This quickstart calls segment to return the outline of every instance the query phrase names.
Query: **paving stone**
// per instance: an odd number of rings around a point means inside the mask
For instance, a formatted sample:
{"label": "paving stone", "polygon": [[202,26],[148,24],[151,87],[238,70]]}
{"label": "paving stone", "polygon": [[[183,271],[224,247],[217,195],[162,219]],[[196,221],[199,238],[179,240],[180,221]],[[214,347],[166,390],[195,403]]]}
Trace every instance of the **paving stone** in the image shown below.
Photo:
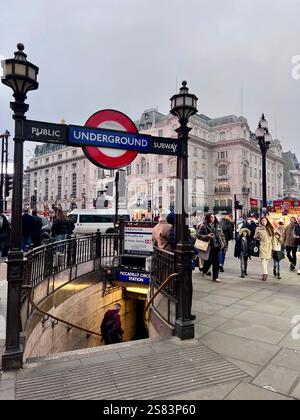
{"label": "paving stone", "polygon": [[276,366],[271,364],[264,369],[255,379],[253,383],[262,387],[270,386],[277,392],[284,394],[289,395],[292,387],[296,380],[299,376],[299,372],[279,366]]}
{"label": "paving stone", "polygon": [[296,371],[300,373],[300,351],[287,349],[282,349],[278,355],[272,360],[271,364],[273,365],[285,367]]}
{"label": "paving stone", "polygon": [[275,330],[265,326],[256,324],[252,324],[248,322],[244,321],[234,320],[230,320],[218,327],[216,331],[219,331],[224,333],[246,338],[251,340],[255,340],[272,344],[276,344],[285,337],[285,333],[281,332],[281,333]]}
{"label": "paving stone", "polygon": [[221,304],[219,305],[229,306],[238,301],[240,299],[226,296],[222,296],[214,294],[210,294],[201,299],[202,302],[207,302],[215,304]]}
{"label": "paving stone", "polygon": [[261,371],[262,367],[258,365],[240,360],[232,358],[226,357],[229,361],[249,375],[249,376],[253,378],[255,376]]}
{"label": "paving stone", "polygon": [[202,337],[201,341],[210,348],[219,353],[229,357],[234,358],[258,365],[263,366],[270,361],[270,359],[279,351],[279,347],[267,343],[263,343],[256,341],[219,332],[215,330]]}
{"label": "paving stone", "polygon": [[236,316],[235,319],[251,323],[258,324],[272,328],[278,331],[288,332],[291,329],[292,325],[289,318],[284,317],[265,313],[263,314],[259,312],[253,311],[251,307],[249,310],[242,313]]}
{"label": "paving stone", "polygon": [[272,392],[254,385],[241,382],[225,399],[228,400],[290,400],[290,398],[277,393]]}
{"label": "paving stone", "polygon": [[211,327],[206,326],[201,324],[197,324],[196,326],[195,324],[195,336],[196,338],[200,338],[207,334],[208,333],[214,329]]}
{"label": "paving stone", "polygon": [[180,394],[165,398],[165,400],[178,400],[176,401],[185,400],[223,400],[239,383],[238,381],[234,381],[229,383],[217,385],[203,390],[199,390],[191,392]]}
{"label": "paving stone", "polygon": [[299,382],[297,386],[295,387],[291,393],[292,396],[300,400],[300,379]]}
{"label": "paving stone", "polygon": [[201,324],[212,328],[216,328],[225,323],[225,322],[229,320],[227,318],[223,318],[218,316],[213,315],[208,317],[207,317],[201,321]]}

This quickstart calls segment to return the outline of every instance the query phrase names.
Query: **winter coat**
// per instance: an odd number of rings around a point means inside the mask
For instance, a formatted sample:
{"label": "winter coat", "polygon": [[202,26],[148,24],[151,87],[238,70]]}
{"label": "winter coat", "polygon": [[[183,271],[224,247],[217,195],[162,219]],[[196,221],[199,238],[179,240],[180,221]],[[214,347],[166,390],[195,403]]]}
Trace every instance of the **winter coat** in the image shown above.
{"label": "winter coat", "polygon": [[27,237],[32,236],[33,232],[34,220],[32,216],[26,212],[22,215],[22,235],[23,237]]}
{"label": "winter coat", "polygon": [[259,252],[259,256],[260,258],[269,260],[272,256],[272,245],[273,235],[269,233],[265,226],[261,225],[257,227],[255,232],[254,239],[259,241],[260,243]]}
{"label": "winter coat", "polygon": [[58,219],[55,219],[52,226],[52,234],[53,236],[58,235],[68,235],[69,231],[69,223],[67,220],[63,221]]}
{"label": "winter coat", "polygon": [[293,234],[294,234],[294,229],[296,225],[297,224],[291,223],[286,227],[284,235],[284,242],[285,246],[292,247],[296,247],[296,241]]}
{"label": "winter coat", "polygon": [[221,220],[220,225],[224,234],[225,239],[227,243],[227,245],[230,240],[233,240],[234,226],[234,225],[231,220],[227,215],[225,218]]}
{"label": "winter coat", "polygon": [[40,237],[42,228],[43,225],[42,220],[39,216],[32,216],[33,220],[33,224],[32,235],[34,237]]}
{"label": "winter coat", "polygon": [[[216,249],[218,248],[223,250],[226,251],[228,246],[223,232],[221,227],[219,223],[213,225],[209,224],[206,222],[204,222],[197,232],[197,238],[207,242],[209,242],[211,247]],[[214,234],[214,238],[211,238],[207,235],[211,234],[212,233]]]}
{"label": "winter coat", "polygon": [[1,220],[0,221],[0,248],[2,252],[3,255],[6,255],[9,248],[10,242],[10,227],[9,223],[7,219],[4,215],[0,215]]}
{"label": "winter coat", "polygon": [[251,258],[251,251],[252,241],[249,235],[246,237],[247,243],[247,250],[245,253],[244,250],[242,240],[242,236],[239,236],[236,242],[234,252],[234,256],[237,258],[241,258],[242,256],[246,256],[250,258]]}
{"label": "winter coat", "polygon": [[155,245],[160,249],[165,249],[163,250],[171,251],[171,246],[169,242],[169,241],[171,226],[165,219],[159,221],[159,222],[153,229],[152,237]]}
{"label": "winter coat", "polygon": [[297,246],[299,246],[300,244],[300,224],[297,223],[294,228],[294,238]]}

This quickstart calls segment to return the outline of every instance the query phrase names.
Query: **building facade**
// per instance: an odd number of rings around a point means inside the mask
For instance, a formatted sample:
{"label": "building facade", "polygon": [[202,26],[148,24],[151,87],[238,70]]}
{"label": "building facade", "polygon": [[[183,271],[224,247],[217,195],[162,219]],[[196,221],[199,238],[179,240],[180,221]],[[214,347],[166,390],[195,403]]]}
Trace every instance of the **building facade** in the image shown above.
{"label": "building facade", "polygon": [[[262,165],[260,148],[244,117],[237,117],[233,115],[212,119],[202,114],[197,114],[190,119],[189,158],[189,194],[187,206],[187,211],[191,212],[207,210],[224,211],[232,211],[233,199],[235,194],[245,211],[250,210],[250,197],[262,201]],[[167,156],[153,155],[139,155],[127,170],[128,178],[128,195],[131,206],[138,200],[145,204],[150,199],[154,210],[168,209],[174,202],[176,188],[176,158]],[[277,140],[273,140],[267,155],[267,195],[269,201],[283,196],[283,164],[281,143]],[[176,129],[179,125],[176,117],[169,115],[163,117],[157,110],[152,109],[144,112],[140,120],[136,124],[141,132],[155,136],[172,137],[177,137]]]}
{"label": "building facade", "polygon": [[104,190],[106,185],[111,184],[114,180],[114,171],[109,171],[99,168],[90,162],[85,156],[81,148],[77,147],[66,147],[55,145],[46,144],[36,147],[35,156],[31,159],[25,171],[24,181],[24,204],[30,207],[30,197],[35,194],[37,198],[37,208],[41,211],[51,209],[53,205],[61,205],[63,209],[69,211],[73,208],[93,208],[94,202],[99,194],[99,191]]}

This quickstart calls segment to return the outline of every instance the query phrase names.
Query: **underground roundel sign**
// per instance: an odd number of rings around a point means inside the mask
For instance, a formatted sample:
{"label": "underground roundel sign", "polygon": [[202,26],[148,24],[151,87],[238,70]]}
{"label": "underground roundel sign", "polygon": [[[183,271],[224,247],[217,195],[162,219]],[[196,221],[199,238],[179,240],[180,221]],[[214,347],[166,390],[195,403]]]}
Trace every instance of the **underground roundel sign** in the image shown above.
{"label": "underground roundel sign", "polygon": [[[87,158],[95,165],[107,169],[117,169],[129,165],[136,157],[138,153],[136,150],[125,150],[113,148],[89,146],[84,146],[83,150]],[[96,128],[96,127],[104,129],[129,132],[134,133],[138,133],[138,130],[132,120],[120,111],[107,109],[99,111],[94,114],[86,121],[85,126]]]}

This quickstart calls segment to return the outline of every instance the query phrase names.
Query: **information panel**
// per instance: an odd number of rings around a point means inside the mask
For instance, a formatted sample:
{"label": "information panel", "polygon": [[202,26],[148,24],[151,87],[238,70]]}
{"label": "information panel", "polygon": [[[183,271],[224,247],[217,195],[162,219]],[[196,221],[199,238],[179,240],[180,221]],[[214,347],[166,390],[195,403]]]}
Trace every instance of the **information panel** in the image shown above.
{"label": "information panel", "polygon": [[130,283],[134,283],[146,285],[149,285],[150,279],[150,274],[145,272],[123,269],[117,269],[116,272],[116,278],[114,278],[118,281]]}
{"label": "information panel", "polygon": [[124,226],[124,252],[129,254],[144,255],[151,255],[153,252],[153,247],[152,234],[153,228],[148,226],[138,225],[140,226]]}

